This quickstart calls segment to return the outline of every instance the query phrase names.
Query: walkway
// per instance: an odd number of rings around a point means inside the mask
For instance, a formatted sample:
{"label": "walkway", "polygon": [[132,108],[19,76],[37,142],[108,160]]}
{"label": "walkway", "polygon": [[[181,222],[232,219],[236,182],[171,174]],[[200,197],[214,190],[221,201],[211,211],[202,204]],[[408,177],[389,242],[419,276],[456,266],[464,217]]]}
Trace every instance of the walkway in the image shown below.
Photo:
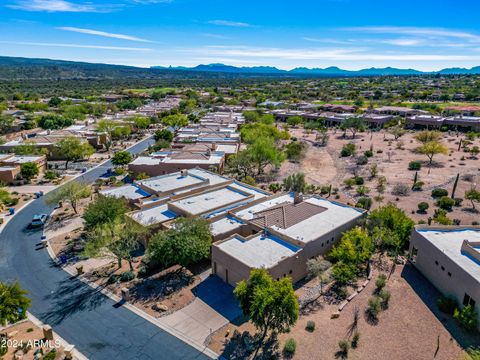
{"label": "walkway", "polygon": [[[46,250],[39,246],[42,230],[30,231],[25,228],[35,213],[49,213],[54,209],[45,205],[42,198],[36,200],[15,215],[8,223],[0,235],[0,280],[5,281],[19,281],[24,288],[28,290],[33,301],[30,312],[44,322],[50,324],[59,335],[71,344],[75,344],[79,351],[89,358],[103,360],[124,359],[209,359],[203,353],[122,306],[120,306],[99,291],[70,276],[64,271],[54,265]],[[111,164],[107,163],[82,175],[79,180],[91,182],[104,174]],[[150,138],[139,143],[129,150],[133,153],[141,152],[153,142]]]}

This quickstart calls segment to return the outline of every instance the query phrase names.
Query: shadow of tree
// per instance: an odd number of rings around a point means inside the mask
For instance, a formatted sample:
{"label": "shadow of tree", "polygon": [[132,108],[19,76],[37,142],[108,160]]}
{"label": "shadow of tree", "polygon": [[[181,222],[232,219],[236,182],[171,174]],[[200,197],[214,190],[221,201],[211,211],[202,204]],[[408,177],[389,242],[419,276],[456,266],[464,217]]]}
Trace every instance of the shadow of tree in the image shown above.
{"label": "shadow of tree", "polygon": [[411,264],[407,264],[403,269],[401,275],[424,303],[437,318],[445,327],[456,341],[465,349],[472,346],[477,346],[480,342],[480,334],[468,334],[457,325],[451,316],[446,315],[440,311],[437,305],[437,300],[440,296],[440,294],[426,278],[415,268]]}
{"label": "shadow of tree", "polygon": [[75,278],[67,278],[59,283],[56,291],[46,296],[45,300],[49,301],[51,305],[49,310],[42,314],[41,317],[44,322],[54,325],[59,325],[62,321],[76,313],[88,310],[92,310],[96,308],[106,301],[107,297],[101,293],[102,288],[94,289]]}
{"label": "shadow of tree", "polygon": [[159,276],[155,275],[133,285],[129,290],[131,297],[140,302],[151,301],[160,301],[166,297],[178,291],[194,282],[194,276],[187,269],[178,269],[180,270],[166,273]]}

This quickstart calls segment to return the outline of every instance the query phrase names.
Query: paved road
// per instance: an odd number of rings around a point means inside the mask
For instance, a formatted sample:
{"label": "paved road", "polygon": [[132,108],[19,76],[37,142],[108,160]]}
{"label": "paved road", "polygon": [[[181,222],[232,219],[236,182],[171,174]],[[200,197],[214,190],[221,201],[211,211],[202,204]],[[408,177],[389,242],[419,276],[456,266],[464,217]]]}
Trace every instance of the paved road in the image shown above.
{"label": "paved road", "polygon": [[[90,359],[112,360],[117,359],[208,359],[208,357],[189,345],[152,324],[146,320],[123,307],[117,307],[112,300],[76,279],[71,279],[68,274],[52,262],[46,250],[38,247],[42,230],[30,231],[26,230],[26,226],[35,213],[50,213],[53,209],[45,205],[39,198],[13,217],[0,235],[0,280],[5,281],[19,280],[22,286],[28,290],[33,301],[30,312],[42,321],[51,325],[56,332],[68,342],[76,345],[77,349]],[[109,162],[86,173],[79,180],[92,181],[104,174],[107,168],[112,167]],[[153,141],[148,139],[129,149],[134,154],[142,151]]]}

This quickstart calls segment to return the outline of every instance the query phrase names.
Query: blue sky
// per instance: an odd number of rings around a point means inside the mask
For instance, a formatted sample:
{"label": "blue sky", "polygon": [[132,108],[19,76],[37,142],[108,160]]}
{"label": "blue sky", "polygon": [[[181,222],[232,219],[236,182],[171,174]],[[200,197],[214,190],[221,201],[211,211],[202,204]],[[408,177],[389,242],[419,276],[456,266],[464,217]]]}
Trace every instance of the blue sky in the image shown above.
{"label": "blue sky", "polygon": [[192,66],[203,63],[222,63],[240,66],[268,65],[288,69],[300,66],[313,67],[336,66],[347,69],[390,66],[423,70],[435,70],[452,66],[469,67],[480,65],[480,25],[479,20],[480,2],[476,0],[316,0],[276,0],[108,0],[94,1],[72,0],[0,0],[0,55],[49,58],[141,66],[161,65]]}

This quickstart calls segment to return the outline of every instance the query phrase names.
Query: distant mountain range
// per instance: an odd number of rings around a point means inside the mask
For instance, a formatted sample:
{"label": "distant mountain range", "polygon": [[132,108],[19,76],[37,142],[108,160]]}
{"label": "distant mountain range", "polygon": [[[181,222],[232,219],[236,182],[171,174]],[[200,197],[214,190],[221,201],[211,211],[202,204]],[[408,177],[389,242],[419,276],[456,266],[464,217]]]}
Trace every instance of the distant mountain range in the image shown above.
{"label": "distant mountain range", "polygon": [[237,78],[251,78],[296,77],[300,78],[317,77],[376,76],[428,75],[480,74],[480,66],[469,69],[459,68],[449,68],[434,72],[422,72],[414,69],[380,68],[372,68],[355,71],[341,69],[337,67],[313,68],[300,67],[290,70],[284,70],[269,66],[239,67],[221,64],[200,65],[193,67],[170,67],[154,66],[150,68],[144,68],[131,66],[44,59],[13,57],[0,56],[0,80],[49,80],[76,79],[143,80],[177,80]]}
{"label": "distant mountain range", "polygon": [[284,70],[268,66],[239,67],[218,63],[214,64],[200,65],[193,67],[172,67],[152,66],[153,69],[193,71],[199,72],[234,73],[243,74],[296,75],[309,76],[307,75],[318,76],[391,76],[414,75],[427,75],[438,74],[443,75],[466,74],[480,74],[480,66],[474,67],[470,69],[462,68],[448,68],[432,72],[424,72],[413,69],[401,69],[389,67],[383,68],[372,68],[357,70],[345,70],[337,67],[317,68],[298,67],[291,70]]}

